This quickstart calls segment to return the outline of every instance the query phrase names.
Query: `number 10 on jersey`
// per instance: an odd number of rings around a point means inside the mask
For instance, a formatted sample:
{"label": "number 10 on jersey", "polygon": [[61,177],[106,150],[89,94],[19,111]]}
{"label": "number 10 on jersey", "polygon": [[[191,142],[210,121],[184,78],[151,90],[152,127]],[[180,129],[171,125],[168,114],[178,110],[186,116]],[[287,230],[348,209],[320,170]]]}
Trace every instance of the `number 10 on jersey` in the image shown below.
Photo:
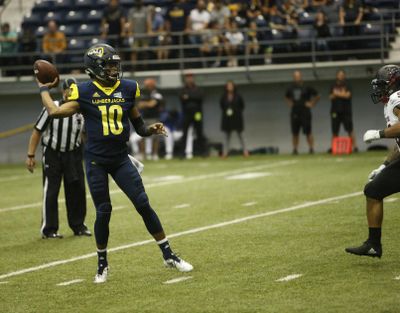
{"label": "number 10 on jersey", "polygon": [[107,111],[107,106],[103,105],[104,106],[98,106],[99,111],[100,110],[102,118],[103,134],[105,136],[109,136],[110,132],[115,135],[118,135],[122,133],[123,129],[122,121],[122,117],[123,111],[121,106],[117,105],[111,105]]}

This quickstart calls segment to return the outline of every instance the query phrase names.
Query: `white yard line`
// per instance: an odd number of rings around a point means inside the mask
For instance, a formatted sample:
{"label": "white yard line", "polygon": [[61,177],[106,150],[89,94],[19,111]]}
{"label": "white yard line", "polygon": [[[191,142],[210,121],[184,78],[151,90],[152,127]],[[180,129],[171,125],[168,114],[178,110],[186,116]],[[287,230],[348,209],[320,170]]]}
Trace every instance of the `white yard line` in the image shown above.
{"label": "white yard line", "polygon": [[[270,211],[258,214],[251,215],[244,217],[235,219],[228,221],[187,230],[169,235],[168,238],[173,238],[201,232],[213,229],[241,223],[255,219],[261,218],[294,211],[309,207],[328,203],[332,201],[340,200],[354,197],[362,195],[364,192],[356,192],[342,195],[323,199],[305,203],[273,211]],[[21,275],[27,273],[33,272],[52,267],[94,257],[98,253],[91,253],[67,259],[46,263],[41,265],[20,270],[0,275],[0,280],[10,277]],[[108,249],[108,252],[113,252],[139,246],[142,246],[154,242],[153,238],[145,241],[136,242]]]}
{"label": "white yard line", "polygon": [[397,198],[394,197],[394,198],[385,199],[384,202],[388,203],[395,202],[399,199]]}
{"label": "white yard line", "polygon": [[395,278],[394,276],[394,280],[400,280],[400,276],[396,276]]}
{"label": "white yard line", "polygon": [[186,208],[192,206],[190,204],[184,203],[185,204],[180,204],[173,207],[173,208],[177,209]]}
{"label": "white yard line", "polygon": [[127,208],[127,206],[123,205],[119,205],[121,206],[116,206],[112,208],[112,211],[115,211]]}
{"label": "white yard line", "polygon": [[85,280],[83,279],[76,279],[74,280],[68,281],[57,284],[57,286],[67,286],[73,284],[79,283]]}
{"label": "white yard line", "polygon": [[247,202],[242,204],[242,206],[244,206],[248,207],[249,206],[253,206],[257,204],[257,202],[255,201],[250,201],[252,202]]}
{"label": "white yard line", "polygon": [[[229,175],[252,171],[259,170],[267,168],[272,168],[290,165],[297,163],[296,159],[291,161],[282,161],[274,163],[267,164],[233,170],[216,173],[203,175],[199,175],[191,177],[184,178],[179,180],[168,181],[164,181],[146,184],[145,187],[147,189],[155,187],[166,186],[170,185],[190,182],[214,178],[219,177],[223,177]],[[4,208],[0,208],[0,213],[19,210],[29,208],[38,207],[42,207],[42,202],[37,202],[35,203],[20,205],[12,207]],[[116,194],[123,192],[119,189],[115,189],[110,191],[110,194]],[[65,199],[59,199],[59,203],[65,202]],[[91,195],[87,195],[87,199],[89,199]]]}
{"label": "white yard line", "polygon": [[302,274],[293,274],[277,279],[276,282],[285,282],[293,280],[298,278],[304,275]]}
{"label": "white yard line", "polygon": [[0,183],[12,181],[24,179],[25,180],[31,178],[35,178],[40,176],[42,174],[31,174],[27,173],[29,174],[16,175],[4,177],[0,178]]}
{"label": "white yard line", "polygon": [[162,283],[164,284],[172,284],[177,283],[188,280],[194,278],[191,276],[185,276],[183,277],[177,278],[165,281],[165,282]]}
{"label": "white yard line", "polygon": [[8,284],[10,282],[6,281],[0,281],[0,285],[3,284]]}

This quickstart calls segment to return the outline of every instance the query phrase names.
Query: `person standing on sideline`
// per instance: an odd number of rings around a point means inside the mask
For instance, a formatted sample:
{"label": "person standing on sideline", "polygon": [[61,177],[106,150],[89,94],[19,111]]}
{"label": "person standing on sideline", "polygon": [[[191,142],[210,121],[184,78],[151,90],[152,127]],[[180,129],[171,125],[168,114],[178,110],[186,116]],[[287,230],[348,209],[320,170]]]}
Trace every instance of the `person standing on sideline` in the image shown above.
{"label": "person standing on sideline", "polygon": [[225,143],[223,153],[223,157],[227,157],[229,153],[231,132],[232,133],[233,131],[237,132],[240,142],[243,153],[245,157],[249,156],[242,133],[244,129],[243,112],[245,105],[242,96],[237,92],[237,88],[233,81],[228,81],[225,86],[224,94],[222,96],[220,100],[220,106],[222,113],[221,129],[225,134]]}
{"label": "person standing on sideline", "polygon": [[320,96],[314,88],[304,85],[301,72],[297,70],[293,73],[294,82],[288,89],[285,97],[288,105],[291,110],[290,116],[291,122],[293,152],[294,156],[298,154],[299,136],[300,130],[301,128],[306,136],[310,154],[314,154],[314,139],[312,133],[312,115],[311,110],[319,100]]}
{"label": "person standing on sideline", "polygon": [[108,269],[107,249],[110,231],[109,226],[112,210],[109,187],[109,174],[128,197],[142,218],[147,230],[159,246],[166,267],[175,268],[182,272],[192,271],[193,266],[179,257],[173,252],[158,216],[151,206],[141,178],[137,169],[128,157],[128,148],[126,144],[129,138],[131,122],[137,133],[144,138],[153,135],[166,135],[165,129],[162,123],[157,123],[147,126],[135,105],[135,100],[141,95],[138,83],[133,80],[122,79],[121,59],[114,48],[106,44],[96,44],[88,49],[84,55],[85,72],[89,75],[90,80],[77,84],[71,84],[71,93],[66,104],[60,107],[56,106],[48,90],[57,84],[57,79],[50,83],[44,84],[37,80],[43,105],[51,117],[66,117],[81,111],[86,123],[85,128],[87,135],[87,141],[85,145],[85,153],[86,175],[92,198],[96,208],[96,220],[94,226],[98,260],[97,271],[93,283],[103,283],[107,281]]}
{"label": "person standing on sideline", "polygon": [[332,136],[333,138],[338,137],[341,123],[345,129],[352,141],[352,147],[354,152],[358,152],[355,135],[353,130],[352,111],[352,92],[351,87],[346,80],[345,71],[343,70],[338,70],[336,74],[336,80],[335,84],[331,88],[330,92],[331,108],[331,116]]}
{"label": "person standing on sideline", "polygon": [[[157,89],[156,81],[153,79],[146,79],[143,84],[144,86],[144,91],[141,98],[138,102],[137,107],[140,111],[142,115],[150,125],[159,122],[160,118],[161,111],[163,107],[164,103],[164,99],[161,93]],[[145,138],[139,142],[141,156],[145,156],[146,159],[150,159],[156,161],[159,159],[159,136],[154,136]]]}
{"label": "person standing on sideline", "polygon": [[185,153],[186,159],[193,159],[193,127],[196,133],[196,137],[201,153],[204,153],[204,144],[205,140],[203,132],[203,114],[202,110],[203,100],[203,92],[195,83],[193,75],[190,73],[185,75],[184,80],[184,86],[180,94],[183,116],[183,134],[182,141],[185,148]]}
{"label": "person standing on sideline", "polygon": [[[41,233],[43,239],[50,238],[62,238],[63,236],[58,233],[59,226],[58,209],[58,197],[62,180],[63,179],[68,222],[75,235],[80,236],[91,236],[91,233],[84,223],[86,212],[86,197],[84,175],[82,160],[81,138],[84,122],[82,115],[77,113],[72,116],[61,119],[52,119],[44,107],[35,125],[30,138],[26,162],[27,169],[32,173],[36,165],[35,158],[35,153],[40,140],[41,140],[43,151],[42,165],[43,173],[43,187],[44,191]],[[75,78],[67,78],[62,85],[63,93],[63,99],[59,101],[54,102],[57,107],[62,107],[70,93],[70,85],[76,83]]]}

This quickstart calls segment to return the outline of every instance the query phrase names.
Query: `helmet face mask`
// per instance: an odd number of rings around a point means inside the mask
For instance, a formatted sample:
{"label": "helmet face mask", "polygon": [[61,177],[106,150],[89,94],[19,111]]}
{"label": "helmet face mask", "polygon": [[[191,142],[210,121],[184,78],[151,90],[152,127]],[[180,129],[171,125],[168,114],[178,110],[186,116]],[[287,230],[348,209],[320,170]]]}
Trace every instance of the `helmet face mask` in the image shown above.
{"label": "helmet face mask", "polygon": [[400,67],[393,65],[386,65],[379,69],[376,75],[376,78],[371,81],[373,91],[371,94],[371,98],[374,103],[380,103],[386,104],[389,100],[389,99],[392,94],[400,89]]}
{"label": "helmet face mask", "polygon": [[106,44],[96,44],[88,49],[84,57],[85,68],[85,72],[93,79],[97,80],[104,84],[108,85],[112,85],[116,83],[118,79],[122,79],[122,74],[121,61],[119,56],[116,52],[114,48]]}

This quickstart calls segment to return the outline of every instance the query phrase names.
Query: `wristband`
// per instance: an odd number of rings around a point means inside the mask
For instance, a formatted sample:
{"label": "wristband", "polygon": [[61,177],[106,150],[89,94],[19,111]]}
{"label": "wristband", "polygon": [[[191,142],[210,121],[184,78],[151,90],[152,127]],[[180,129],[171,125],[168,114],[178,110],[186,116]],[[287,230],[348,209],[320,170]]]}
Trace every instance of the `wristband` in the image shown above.
{"label": "wristband", "polygon": [[39,88],[40,92],[40,93],[45,92],[49,92],[49,90],[48,86],[42,86]]}
{"label": "wristband", "polygon": [[33,154],[28,154],[27,157],[29,158],[33,158],[36,156]]}
{"label": "wristband", "polygon": [[379,137],[381,138],[385,138],[385,131],[383,130],[379,130]]}

